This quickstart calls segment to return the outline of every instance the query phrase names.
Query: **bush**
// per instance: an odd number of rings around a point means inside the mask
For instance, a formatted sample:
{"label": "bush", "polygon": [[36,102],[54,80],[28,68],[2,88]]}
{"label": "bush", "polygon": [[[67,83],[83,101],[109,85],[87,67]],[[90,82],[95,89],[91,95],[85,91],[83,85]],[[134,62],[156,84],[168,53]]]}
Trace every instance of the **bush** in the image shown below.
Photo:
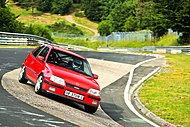
{"label": "bush", "polygon": [[100,21],[100,25],[99,23],[97,30],[98,28],[98,32],[99,32],[101,36],[109,36],[107,35],[111,34],[110,29],[110,24],[108,20],[105,20],[101,22]]}
{"label": "bush", "polygon": [[53,0],[51,10],[51,12],[55,14],[59,14],[63,15],[69,12],[69,11],[72,6],[72,1],[70,0]]}
{"label": "bush", "polygon": [[76,12],[75,15],[77,17],[81,17],[79,18],[85,17],[84,13],[82,13]]}
{"label": "bush", "polygon": [[66,33],[71,34],[76,34],[83,35],[83,32],[79,29],[77,28],[75,24],[69,25],[68,25],[63,21],[59,22],[57,22],[53,24],[48,26],[49,29],[54,32]]}
{"label": "bush", "polygon": [[50,40],[53,40],[52,36],[51,38],[51,34],[50,30],[41,25],[31,25],[25,29],[24,33],[26,34],[30,34],[35,35],[46,38]]}

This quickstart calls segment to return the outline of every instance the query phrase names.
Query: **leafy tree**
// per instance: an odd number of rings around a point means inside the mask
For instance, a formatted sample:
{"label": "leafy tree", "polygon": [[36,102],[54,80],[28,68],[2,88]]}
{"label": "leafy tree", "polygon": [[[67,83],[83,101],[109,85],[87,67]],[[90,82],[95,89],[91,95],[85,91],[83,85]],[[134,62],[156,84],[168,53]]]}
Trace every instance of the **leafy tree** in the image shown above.
{"label": "leafy tree", "polygon": [[[155,14],[156,14],[151,22],[153,22],[155,26],[156,25],[154,29],[157,31],[158,35],[158,36],[162,36],[167,30],[169,28],[171,28],[176,31],[183,33],[183,36],[181,37],[180,38],[182,44],[189,43],[190,43],[190,32],[189,34],[190,28],[189,22],[190,16],[189,17],[190,11],[190,0],[153,0],[155,4],[154,3]],[[152,26],[153,28],[153,25]]]}
{"label": "leafy tree", "polygon": [[110,29],[110,24],[108,20],[105,20],[101,22],[100,21],[100,25],[99,23],[97,30],[98,28],[98,32],[99,32],[101,36],[109,36],[107,35],[111,34]]}
{"label": "leafy tree", "polygon": [[53,0],[40,0],[39,3],[40,6],[37,7],[37,10],[45,12],[50,12],[51,11],[52,3]]}
{"label": "leafy tree", "polygon": [[[180,32],[184,35],[180,36],[180,38],[179,43],[184,44],[190,44],[190,26],[189,22],[190,18],[190,0],[183,0],[177,1],[173,0],[173,4],[174,2],[175,4],[176,5],[174,9],[176,10],[174,11],[173,15],[175,16],[169,15],[171,17],[167,17],[170,19],[171,23],[171,25],[170,23],[172,29],[176,31]],[[172,12],[172,11],[173,8],[169,9],[171,10],[170,12]]]}
{"label": "leafy tree", "polygon": [[87,0],[83,1],[84,14],[85,14],[87,18],[93,21],[100,21],[101,16],[99,12],[100,12],[100,7],[99,9],[100,4],[98,0]]}
{"label": "leafy tree", "polygon": [[82,0],[73,0],[73,3],[81,3]]}
{"label": "leafy tree", "polygon": [[137,21],[135,16],[131,15],[127,18],[126,17],[126,22],[124,23],[124,27],[122,31],[136,31],[137,29]]}
{"label": "leafy tree", "polygon": [[99,7],[101,9],[100,14],[101,12],[101,22],[103,20],[107,20],[108,15],[110,14],[113,9],[118,5],[116,4],[122,3],[126,0],[99,0],[99,4],[100,2]]}
{"label": "leafy tree", "polygon": [[1,0],[0,3],[0,7],[5,8],[5,4],[6,0]]}
{"label": "leafy tree", "polygon": [[24,29],[24,25],[15,19],[18,18],[13,14],[11,13],[9,9],[5,7],[5,8],[0,7],[0,18],[1,16],[0,21],[0,31],[9,32],[18,32],[22,33],[23,29]]}
{"label": "leafy tree", "polygon": [[129,16],[131,16],[135,17],[136,12],[135,11],[136,6],[135,1],[133,1],[129,0],[131,1],[126,1],[123,3],[120,2],[112,11],[108,17],[109,20],[111,25],[110,28],[110,32],[121,32],[127,29],[125,25],[126,19],[128,19]]}
{"label": "leafy tree", "polygon": [[155,13],[153,6],[154,2],[153,1],[145,0],[139,0],[138,3],[138,5],[136,15],[137,24],[138,28],[143,29],[147,29],[147,27],[151,25],[150,22],[150,17],[153,17],[151,16],[156,14]]}
{"label": "leafy tree", "polygon": [[70,7],[72,7],[72,1],[70,0],[53,0],[52,3],[51,12],[57,14],[61,14],[61,15],[65,14],[69,12]]}

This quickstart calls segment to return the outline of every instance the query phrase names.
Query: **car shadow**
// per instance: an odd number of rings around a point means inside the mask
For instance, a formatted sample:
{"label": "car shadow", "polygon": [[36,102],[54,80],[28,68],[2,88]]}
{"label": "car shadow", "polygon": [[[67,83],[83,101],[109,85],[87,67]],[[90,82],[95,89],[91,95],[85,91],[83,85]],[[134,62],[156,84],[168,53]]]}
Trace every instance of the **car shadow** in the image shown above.
{"label": "car shadow", "polygon": [[[84,106],[78,103],[74,102],[70,100],[56,95],[50,93],[44,92],[46,93],[42,92],[44,93],[38,94],[39,95],[46,97],[50,99],[58,102],[69,106],[80,110],[85,112],[84,107]],[[33,87],[33,93],[34,91],[34,87],[35,85],[33,83],[29,82],[27,82],[26,85]]]}

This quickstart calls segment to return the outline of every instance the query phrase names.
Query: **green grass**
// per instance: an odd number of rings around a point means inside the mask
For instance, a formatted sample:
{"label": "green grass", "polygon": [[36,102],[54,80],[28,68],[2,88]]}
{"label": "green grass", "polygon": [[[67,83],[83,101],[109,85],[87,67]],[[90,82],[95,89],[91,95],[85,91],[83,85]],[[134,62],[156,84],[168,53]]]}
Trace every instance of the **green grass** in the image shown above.
{"label": "green grass", "polygon": [[145,46],[179,46],[178,41],[177,43],[178,36],[174,35],[165,35],[162,37],[153,44],[151,41],[141,41],[143,42],[139,41],[119,41],[117,42],[112,40],[108,42],[109,47],[116,47],[131,48],[141,48]]}
{"label": "green grass", "polygon": [[88,27],[93,29],[96,30],[97,30],[98,24],[98,23],[93,22],[86,18],[87,17],[84,17],[80,18],[82,17],[77,17],[73,16],[74,21],[79,24],[81,24]]}
{"label": "green grass", "polygon": [[[81,30],[83,30],[81,31],[85,34],[83,35],[89,35],[93,36],[94,34],[94,32],[90,30],[83,27],[79,26],[76,25],[76,27]],[[71,25],[73,24],[68,21],[64,19],[64,20],[67,24]]]}
{"label": "green grass", "polygon": [[[44,26],[52,24],[56,22],[66,21],[64,22],[67,24],[72,25],[72,23],[71,23],[66,20],[65,21],[65,17],[60,15],[54,14],[46,13],[39,11],[38,12],[35,8],[34,11],[34,16],[32,16],[32,11],[31,9],[27,10],[23,9],[18,6],[17,6],[11,1],[9,1],[8,6],[10,8],[11,12],[15,14],[16,16],[20,16],[16,19],[27,25],[28,27],[31,24],[39,24]],[[77,26],[76,27],[81,30],[84,34],[85,35],[94,35],[94,32],[90,30],[83,27]]]}
{"label": "green grass", "polygon": [[155,46],[178,46],[179,45],[177,41],[178,37],[179,36],[173,35],[169,34],[171,35],[166,35],[162,36],[159,40],[156,41]]}
{"label": "green grass", "polygon": [[181,54],[179,55],[175,55],[165,54],[167,59],[168,67],[164,67],[161,72],[155,75],[150,79],[145,82],[142,89],[140,89],[139,93],[139,97],[142,103],[150,110],[154,113],[167,121],[168,121],[178,126],[190,126],[190,85],[190,56],[188,55]]}
{"label": "green grass", "polygon": [[120,41],[118,42],[112,42],[114,43],[110,42],[108,43],[109,47],[121,47],[126,48],[124,47],[129,48],[141,48],[145,46],[151,46],[151,41],[142,41],[144,42],[136,41]]}
{"label": "green grass", "polygon": [[94,49],[97,49],[99,46],[104,47],[106,46],[105,42],[99,41],[95,41],[87,39],[77,39],[63,38],[53,37],[54,41],[58,43],[68,44],[73,45],[83,46]]}

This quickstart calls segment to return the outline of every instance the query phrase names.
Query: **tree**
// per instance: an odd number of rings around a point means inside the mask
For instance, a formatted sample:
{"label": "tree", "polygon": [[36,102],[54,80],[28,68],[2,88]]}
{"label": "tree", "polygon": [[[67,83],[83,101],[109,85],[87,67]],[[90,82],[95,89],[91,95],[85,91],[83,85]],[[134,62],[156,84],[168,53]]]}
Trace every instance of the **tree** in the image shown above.
{"label": "tree", "polygon": [[171,28],[176,31],[180,32],[184,35],[180,36],[180,38],[179,43],[184,44],[190,44],[190,26],[189,22],[190,18],[190,0],[182,0],[178,1],[174,1],[176,6],[175,5],[175,10],[173,16],[174,14],[175,20],[171,16],[170,20],[171,18]]}
{"label": "tree", "polygon": [[81,0],[73,0],[73,3],[81,3]]}
{"label": "tree", "polygon": [[136,5],[135,1],[129,0],[130,1],[126,1],[123,3],[121,2],[118,4],[117,5],[112,11],[108,17],[109,20],[111,25],[110,28],[110,32],[122,32],[127,29],[123,26],[125,26],[126,18],[127,20],[129,16],[134,16],[135,18],[136,10],[135,12],[136,6]]}
{"label": "tree", "polygon": [[1,0],[0,3],[0,7],[5,8],[5,4],[6,0]]}
{"label": "tree", "polygon": [[102,8],[99,8],[100,4],[98,0],[85,0],[84,2],[83,0],[83,5],[84,13],[88,19],[92,20],[93,21],[100,21],[101,16],[100,9]]}
{"label": "tree", "polygon": [[42,0],[14,0],[14,2],[18,2],[18,4],[16,4],[27,10],[29,10],[31,7],[32,11],[32,17],[34,14],[34,8],[37,8],[39,6],[39,2]]}
{"label": "tree", "polygon": [[117,4],[125,2],[125,0],[99,0],[99,4],[100,2],[99,7],[101,9],[100,14],[101,12],[101,22],[103,20],[107,20],[108,15],[110,14],[113,9],[117,6]]}
{"label": "tree", "polygon": [[13,14],[11,13],[9,9],[5,7],[5,8],[0,7],[0,18],[1,16],[0,21],[0,31],[9,32],[18,32],[22,33],[23,29],[24,29],[24,25],[15,19],[18,18]]}
{"label": "tree", "polygon": [[136,31],[137,29],[137,21],[135,16],[131,15],[127,18],[126,17],[126,22],[124,23],[124,27],[122,31]]}
{"label": "tree", "polygon": [[[176,31],[183,33],[183,36],[179,37],[182,42],[179,43],[185,44],[190,43],[190,32],[189,34],[190,28],[189,22],[190,16],[189,17],[190,11],[190,0],[153,0],[155,4],[154,5],[156,16],[153,20],[150,20],[158,27],[155,27],[156,30],[159,29],[158,34],[159,32],[159,36],[163,35],[163,31],[167,33],[167,29],[171,28]],[[162,30],[160,29],[161,27],[162,29]]]}
{"label": "tree", "polygon": [[72,1],[70,0],[53,0],[52,3],[51,12],[56,14],[60,14],[63,15],[69,12],[69,10],[72,6]]}
{"label": "tree", "polygon": [[153,6],[154,2],[153,1],[145,0],[139,0],[138,3],[136,15],[137,24],[138,28],[143,29],[147,29],[147,26],[148,28],[151,24],[150,23],[150,17],[151,17],[153,16],[155,12]]}
{"label": "tree", "polygon": [[105,20],[101,22],[100,21],[100,25],[99,23],[97,30],[98,28],[98,32],[99,32],[101,36],[109,36],[107,35],[111,34],[110,29],[110,24],[108,20]]}
{"label": "tree", "polygon": [[50,12],[51,10],[52,4],[52,0],[40,0],[39,3],[40,6],[37,7],[37,10],[45,12]]}

